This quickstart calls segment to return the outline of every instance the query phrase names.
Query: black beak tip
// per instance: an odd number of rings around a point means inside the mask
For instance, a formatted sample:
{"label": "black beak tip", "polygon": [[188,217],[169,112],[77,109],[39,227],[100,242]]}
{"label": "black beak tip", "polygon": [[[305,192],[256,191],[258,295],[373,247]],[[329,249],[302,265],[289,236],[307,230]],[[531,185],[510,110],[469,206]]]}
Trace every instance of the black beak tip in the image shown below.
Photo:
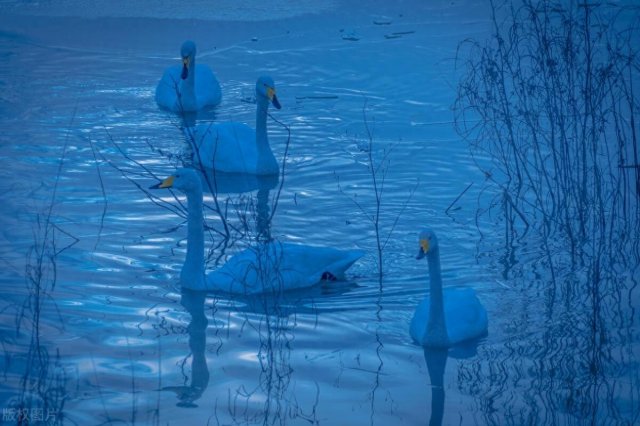
{"label": "black beak tip", "polygon": [[275,108],[277,109],[281,109],[281,103],[280,105],[279,101],[275,95],[274,95],[272,99],[272,103]]}
{"label": "black beak tip", "polygon": [[149,189],[160,189],[160,187],[161,183],[157,183],[157,184],[150,186]]}
{"label": "black beak tip", "polygon": [[188,69],[186,65],[183,65],[183,67],[181,75],[181,79],[186,80],[188,76]]}

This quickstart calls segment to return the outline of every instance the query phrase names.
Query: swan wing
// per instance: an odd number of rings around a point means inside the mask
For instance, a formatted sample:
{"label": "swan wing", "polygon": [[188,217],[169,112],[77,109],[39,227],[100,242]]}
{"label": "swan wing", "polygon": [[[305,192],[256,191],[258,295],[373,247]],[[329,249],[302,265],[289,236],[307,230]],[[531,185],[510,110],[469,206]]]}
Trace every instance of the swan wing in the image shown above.
{"label": "swan wing", "polygon": [[311,277],[314,283],[320,281],[325,273],[335,279],[343,280],[347,269],[363,256],[364,252],[360,250],[340,250],[329,247],[312,246],[284,243],[282,246],[284,254],[283,265],[287,270],[292,270],[306,276]]}
{"label": "swan wing", "polygon": [[256,169],[258,153],[257,152],[255,130],[242,123],[227,122],[216,124],[200,124],[196,128],[193,140],[195,144],[194,151],[194,161],[214,170],[230,173],[255,173]]}
{"label": "swan wing", "polygon": [[177,111],[177,93],[181,80],[181,66],[176,65],[167,68],[164,72],[156,88],[155,98],[158,105],[163,108],[173,111]]}
{"label": "swan wing", "polygon": [[[474,290],[470,288],[446,288],[443,293],[444,314],[449,344],[454,345],[461,342],[486,335],[488,326],[487,313],[477,297]],[[410,334],[414,341],[422,345],[426,344],[424,340],[428,325],[430,308],[430,299],[428,295],[420,302],[413,316],[410,326]]]}
{"label": "swan wing", "polygon": [[481,337],[487,333],[488,323],[486,310],[478,299],[474,290],[470,288],[451,288],[444,292],[444,308],[448,334],[451,345],[470,339]]}
{"label": "swan wing", "polygon": [[417,343],[421,345],[425,345],[424,338],[428,323],[429,314],[430,310],[430,298],[427,296],[419,303],[415,311],[410,324],[410,334],[413,340]]}
{"label": "swan wing", "polygon": [[350,250],[344,251],[331,248],[271,242],[244,250],[227,261],[221,268],[209,274],[208,281],[211,290],[218,290],[228,293],[247,294],[273,293],[310,287],[320,282],[328,273],[337,279],[343,278],[346,270],[364,254],[357,250]]}
{"label": "swan wing", "polygon": [[200,64],[196,64],[195,85],[195,90],[198,109],[201,109],[208,106],[214,106],[219,104],[221,100],[221,90],[220,85],[209,65]]}

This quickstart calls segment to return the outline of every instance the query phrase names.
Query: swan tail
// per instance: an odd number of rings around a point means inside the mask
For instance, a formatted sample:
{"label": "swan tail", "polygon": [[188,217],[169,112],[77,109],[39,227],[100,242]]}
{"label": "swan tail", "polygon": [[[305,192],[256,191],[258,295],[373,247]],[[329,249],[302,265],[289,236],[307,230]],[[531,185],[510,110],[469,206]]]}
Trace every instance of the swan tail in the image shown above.
{"label": "swan tail", "polygon": [[345,280],[345,272],[358,260],[364,255],[364,251],[355,250],[353,251],[349,251],[345,253],[341,253],[342,257],[323,269],[321,276],[321,280],[328,280],[330,281]]}

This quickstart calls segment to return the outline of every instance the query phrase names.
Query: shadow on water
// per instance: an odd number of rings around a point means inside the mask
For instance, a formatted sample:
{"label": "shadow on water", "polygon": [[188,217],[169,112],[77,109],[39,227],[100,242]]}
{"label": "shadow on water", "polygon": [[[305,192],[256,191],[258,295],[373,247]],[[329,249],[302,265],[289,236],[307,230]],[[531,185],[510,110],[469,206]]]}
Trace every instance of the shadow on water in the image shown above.
{"label": "shadow on water", "polygon": [[192,358],[191,370],[192,374],[191,384],[187,386],[170,386],[164,387],[160,390],[175,392],[178,400],[177,406],[181,407],[190,408],[197,407],[196,401],[200,398],[207,387],[209,383],[210,375],[205,352],[206,346],[206,333],[208,322],[205,313],[205,308],[206,292],[183,290],[181,296],[181,305],[188,311],[191,316],[191,321],[187,327],[187,331],[189,335],[189,347]]}
{"label": "shadow on water", "polygon": [[[255,233],[251,238],[259,241],[269,241],[271,237],[271,226],[272,212],[271,205],[276,205],[276,201],[270,199],[270,191],[277,187],[280,180],[278,175],[263,176],[235,173],[235,174],[219,172],[209,169],[205,169],[201,174],[204,190],[212,195],[214,201],[213,206],[221,221],[227,223],[228,209],[229,205],[234,206],[236,216],[240,221],[243,236]],[[255,197],[244,197],[240,194],[250,193],[256,191]],[[221,198],[224,194],[228,194],[226,199]],[[251,229],[253,224],[256,229]]]}
{"label": "shadow on water", "polygon": [[29,424],[42,420],[53,425],[64,424],[63,412],[68,394],[67,385],[68,379],[68,369],[61,360],[60,350],[50,343],[47,336],[50,325],[51,317],[57,317],[62,328],[62,321],[52,296],[56,281],[56,257],[68,247],[61,249],[56,247],[60,237],[55,236],[56,225],[52,224],[50,216],[38,219],[38,225],[34,233],[36,239],[28,256],[26,268],[26,275],[29,293],[22,306],[17,309],[15,339],[1,340],[5,351],[11,349],[12,354],[5,352],[5,378],[9,372],[9,377],[18,370],[22,374],[16,387],[20,392],[7,400],[3,407],[2,420],[19,424]]}
{"label": "shadow on water", "polygon": [[[500,321],[504,340],[486,348],[488,355],[461,368],[461,386],[475,396],[488,424],[564,423],[570,421],[597,423],[605,419],[621,424],[635,424],[640,418],[640,369],[638,363],[638,281],[640,277],[640,171],[637,121],[640,95],[639,57],[637,51],[639,8],[609,3],[569,3],[529,0],[521,2],[492,2],[492,38],[485,43],[472,41],[462,44],[460,52],[468,53],[456,105],[458,131],[469,140],[473,156],[492,159],[478,162],[496,196],[489,208],[478,214],[496,220],[504,226],[503,247],[485,240],[481,241],[489,253],[500,253],[494,265],[515,289],[508,315]],[[509,407],[505,418],[499,407]]]}
{"label": "shadow on water", "polygon": [[68,137],[59,161],[52,191],[47,196],[49,202],[42,212],[36,214],[32,227],[33,242],[26,255],[24,278],[28,294],[21,305],[5,308],[7,312],[15,310],[15,336],[10,338],[10,333],[2,333],[1,343],[5,351],[3,366],[5,379],[9,383],[18,380],[11,385],[18,391],[6,400],[2,410],[2,421],[17,424],[30,424],[40,422],[55,425],[63,424],[65,419],[63,410],[68,397],[69,366],[62,362],[59,347],[50,341],[51,332],[64,328],[64,323],[54,296],[58,271],[58,257],[80,241],[58,224],[59,218],[56,210],[58,185],[67,154],[68,144]]}
{"label": "shadow on water", "polygon": [[[330,291],[317,288],[251,297],[235,297],[229,300],[213,297],[206,292],[182,289],[180,303],[189,313],[191,317],[187,330],[189,337],[189,354],[185,359],[191,358],[191,381],[187,384],[189,375],[186,363],[182,363],[182,371],[186,384],[177,386],[165,386],[161,390],[176,393],[178,407],[194,408],[202,404],[214,407],[217,414],[230,416],[235,422],[273,424],[286,423],[288,419],[295,418],[314,424],[318,422],[313,408],[298,406],[294,387],[290,388],[293,371],[290,360],[295,329],[298,315],[317,316],[318,312],[314,300],[331,297],[350,291],[351,286],[346,284]],[[250,335],[257,335],[256,355],[259,372],[258,385],[253,389],[241,384],[236,389],[230,388],[223,398],[219,394],[214,402],[201,400],[209,384],[211,375],[207,359],[207,334],[209,321],[205,313],[205,305],[208,300],[213,302],[213,324],[222,322],[215,316],[220,314],[219,304],[230,304],[223,309],[245,317],[239,333],[247,327]],[[220,343],[215,351],[215,359],[224,351],[222,341],[229,338],[229,330],[216,326],[214,334]],[[226,413],[222,412],[220,406],[226,407]],[[213,368],[219,375],[222,370]],[[333,313],[334,308],[327,308]],[[220,376],[212,379],[219,380]]]}
{"label": "shadow on water", "polygon": [[431,390],[431,406],[429,422],[429,426],[438,426],[442,425],[445,411],[445,392],[444,379],[447,361],[449,357],[456,359],[470,359],[476,357],[477,353],[477,348],[480,341],[479,338],[471,341],[461,344],[449,349],[438,349],[424,348],[424,356],[429,375]]}

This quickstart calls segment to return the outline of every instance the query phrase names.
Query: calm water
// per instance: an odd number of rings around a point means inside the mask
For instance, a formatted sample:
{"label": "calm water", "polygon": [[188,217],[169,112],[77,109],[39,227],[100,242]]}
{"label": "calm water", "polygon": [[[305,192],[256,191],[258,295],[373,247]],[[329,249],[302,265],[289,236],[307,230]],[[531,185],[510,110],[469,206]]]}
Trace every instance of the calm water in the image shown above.
{"label": "calm water", "polygon": [[[486,185],[468,150],[453,129],[451,107],[455,93],[455,48],[466,37],[482,38],[489,31],[488,10],[462,2],[437,2],[428,8],[408,2],[391,6],[373,3],[364,10],[345,0],[320,9],[252,6],[239,9],[223,4],[217,21],[207,6],[198,5],[191,14],[119,7],[105,11],[68,0],[59,7],[6,2],[0,5],[0,115],[2,119],[0,185],[2,200],[0,333],[2,345],[0,399],[4,422],[13,423],[14,408],[25,408],[32,421],[65,424],[185,424],[268,424],[425,424],[443,414],[443,424],[632,424],[639,421],[640,391],[637,267],[612,270],[616,284],[598,316],[609,331],[605,337],[591,333],[588,300],[581,299],[582,270],[556,278],[557,294],[545,269],[540,245],[536,240],[508,241],[497,217],[475,213],[487,209],[495,194]],[[279,240],[366,250],[368,254],[350,270],[349,281],[290,295],[284,299],[248,300],[181,292],[177,278],[185,253],[186,227],[169,192],[152,202],[143,190],[180,166],[186,157],[180,119],[157,108],[153,92],[164,68],[176,61],[179,46],[186,37],[198,42],[198,61],[213,66],[224,92],[220,107],[191,119],[254,122],[255,107],[250,101],[256,77],[267,73],[275,79],[282,109],[271,114],[291,129],[284,184],[270,230]],[[407,330],[413,309],[427,292],[426,262],[416,262],[417,232],[428,224],[439,234],[445,283],[475,288],[490,317],[488,337],[445,354],[427,352],[412,343]],[[255,212],[265,204],[273,209],[277,190],[243,192],[231,182],[218,197],[232,231],[231,245],[220,246],[221,220],[209,210],[209,268],[246,246],[255,230]],[[373,139],[373,157],[386,173],[380,220],[384,239],[394,229],[383,252],[384,277],[379,281],[374,228],[368,217],[376,211],[367,162],[367,122]],[[270,120],[270,141],[278,158],[284,155],[288,132]],[[444,213],[469,184],[471,188]]]}

